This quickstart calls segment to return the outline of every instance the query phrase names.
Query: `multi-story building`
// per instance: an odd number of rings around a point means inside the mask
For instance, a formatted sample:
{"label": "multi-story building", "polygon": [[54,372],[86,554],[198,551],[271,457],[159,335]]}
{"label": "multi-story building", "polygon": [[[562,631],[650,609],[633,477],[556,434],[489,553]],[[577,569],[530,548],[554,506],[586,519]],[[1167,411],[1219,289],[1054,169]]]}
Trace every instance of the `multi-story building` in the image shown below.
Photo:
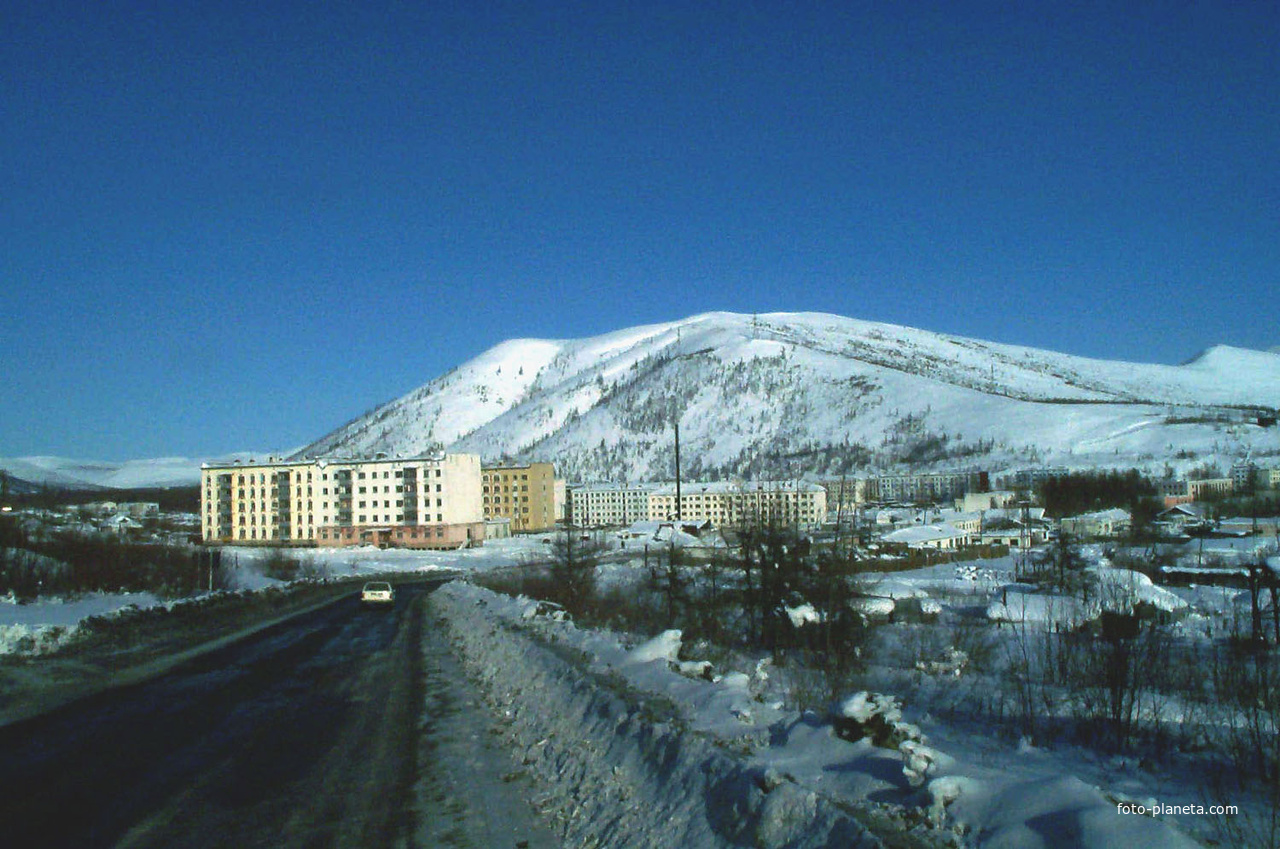
{"label": "multi-story building", "polygon": [[567,490],[568,501],[566,515],[576,526],[593,527],[627,525],[649,519],[649,495],[661,485],[646,483],[594,483],[569,486]]}
{"label": "multi-story building", "polygon": [[1004,481],[1010,488],[1027,491],[1037,490],[1043,483],[1049,480],[1064,477],[1070,474],[1070,469],[1063,467],[1041,467],[1017,470]]}
{"label": "multi-story building", "polygon": [[206,464],[202,468],[201,497],[202,537],[206,543],[265,545],[282,544],[322,546],[371,545],[423,548],[450,548],[482,544],[484,538],[479,457],[473,455],[457,454],[432,457],[360,460],[312,460]]}
{"label": "multi-story building", "polygon": [[1188,495],[1192,501],[1201,501],[1206,499],[1230,495],[1234,486],[1232,478],[1214,478],[1210,479],[1188,480]]}
{"label": "multi-story building", "polygon": [[822,481],[822,485],[826,491],[827,504],[830,511],[839,511],[852,512],[857,506],[879,500],[876,478],[863,476],[847,476],[837,479],[827,479]]}
{"label": "multi-story building", "polygon": [[1252,492],[1257,486],[1259,482],[1259,468],[1251,461],[1247,460],[1235,463],[1231,470],[1231,476],[1234,492]]}
{"label": "multi-story building", "polygon": [[677,514],[675,484],[664,484],[649,493],[648,520],[663,521],[679,518],[692,521],[707,520],[720,527],[773,522],[811,527],[825,522],[827,509],[826,490],[820,484],[789,481],[690,483],[682,486]]}
{"label": "multi-story building", "polygon": [[512,532],[542,531],[554,527],[556,514],[554,469],[552,463],[530,463],[525,465],[507,465],[484,467],[481,472],[482,499],[484,519],[510,518]]}
{"label": "multi-story building", "polygon": [[958,471],[953,472],[883,475],[877,478],[878,499],[885,502],[899,501],[921,503],[936,503],[953,501],[969,492],[982,492],[990,489],[988,472],[976,471]]}

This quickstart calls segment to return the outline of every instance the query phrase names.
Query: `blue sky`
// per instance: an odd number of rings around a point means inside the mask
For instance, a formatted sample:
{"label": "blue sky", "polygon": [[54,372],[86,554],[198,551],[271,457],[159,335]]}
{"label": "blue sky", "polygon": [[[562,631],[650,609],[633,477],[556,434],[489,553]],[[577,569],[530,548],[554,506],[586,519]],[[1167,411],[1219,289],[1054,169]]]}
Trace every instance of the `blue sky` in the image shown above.
{"label": "blue sky", "polygon": [[663,2],[55,3],[9,4],[0,17],[0,456],[50,454],[111,459],[291,448],[423,383],[507,337],[576,337],[709,311],[821,311],[1103,358],[1176,363],[1215,343],[1261,348],[1280,344],[1275,321],[1280,265],[1280,6],[1275,3],[667,3]]}

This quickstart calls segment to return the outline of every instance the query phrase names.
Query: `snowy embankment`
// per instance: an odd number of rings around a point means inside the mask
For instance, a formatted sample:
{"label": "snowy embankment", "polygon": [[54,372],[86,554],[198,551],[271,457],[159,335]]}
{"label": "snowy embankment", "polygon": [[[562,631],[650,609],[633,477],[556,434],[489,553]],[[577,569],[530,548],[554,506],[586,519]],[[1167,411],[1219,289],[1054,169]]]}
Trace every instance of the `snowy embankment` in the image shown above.
{"label": "snowy embankment", "polygon": [[115,615],[122,610],[150,607],[160,602],[149,593],[123,593],[119,594],[92,594],[79,599],[65,601],[60,599],[44,600],[28,604],[19,604],[13,596],[0,597],[0,654],[45,654],[56,650],[75,637],[81,622],[90,617]]}
{"label": "snowy embankment", "polygon": [[[547,606],[455,581],[432,595],[464,664],[498,718],[513,756],[544,791],[535,803],[558,829],[566,845],[744,845],[775,846],[876,845],[1052,847],[1061,845],[1065,834],[1074,845],[1124,845],[1130,847],[1182,847],[1196,844],[1163,820],[1119,813],[1118,804],[1131,801],[1048,767],[1038,770],[1026,758],[997,767],[933,749],[919,726],[902,721],[900,706],[891,696],[863,693],[846,700],[837,721],[785,709],[778,696],[779,671],[762,662],[750,675],[738,671],[714,676],[706,664],[679,659],[680,633],[672,630],[630,649],[612,634],[580,630]],[[884,734],[872,732],[871,713],[884,722]]]}
{"label": "snowy embankment", "polygon": [[874,846],[876,839],[839,807],[775,772],[751,767],[728,751],[719,737],[693,732],[683,711],[669,699],[635,688],[635,677],[617,671],[631,662],[634,672],[669,673],[661,652],[650,661],[628,657],[619,646],[612,663],[590,663],[581,648],[556,640],[553,631],[544,632],[545,645],[515,631],[530,603],[508,599],[469,585],[454,583],[437,590],[431,601],[444,613],[465,666],[481,687],[492,709],[503,719],[514,757],[522,761],[545,791],[535,803],[560,830],[562,839],[570,845],[692,846]]}

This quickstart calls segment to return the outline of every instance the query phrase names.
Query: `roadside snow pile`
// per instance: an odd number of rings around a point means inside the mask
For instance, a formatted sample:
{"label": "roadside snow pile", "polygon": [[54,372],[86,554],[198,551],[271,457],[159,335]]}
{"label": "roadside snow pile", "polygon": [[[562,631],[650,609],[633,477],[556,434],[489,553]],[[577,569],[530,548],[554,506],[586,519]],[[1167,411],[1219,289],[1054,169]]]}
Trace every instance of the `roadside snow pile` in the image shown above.
{"label": "roadside snow pile", "polygon": [[11,596],[0,599],[0,655],[40,655],[56,651],[76,637],[81,622],[91,617],[118,615],[121,611],[158,605],[159,601],[149,593],[125,593],[121,594],[93,594],[69,601],[58,599],[43,599],[27,604],[18,604]]}
{"label": "roadside snow pile", "polygon": [[[669,632],[631,652],[578,631],[567,623],[525,622],[521,615],[527,600],[508,599],[456,581],[434,592],[430,601],[444,615],[463,662],[500,719],[515,756],[545,790],[534,802],[568,845],[719,846],[750,845],[765,847],[874,846],[879,844],[857,821],[819,795],[782,776],[754,768],[725,751],[722,740],[698,732],[679,702],[634,685],[664,675],[668,689],[724,690],[730,701],[750,699],[747,676],[729,676],[721,684],[690,680],[667,668],[679,643],[679,632]],[[518,623],[542,628],[546,644],[516,630]]]}
{"label": "roadside snow pile", "polygon": [[[614,634],[584,630],[549,616],[523,617],[531,601],[499,595],[456,581],[430,595],[463,664],[483,695],[515,760],[543,791],[533,802],[567,845],[705,846],[1009,846],[1114,845],[1178,848],[1195,844],[1162,820],[1118,814],[1114,797],[1063,772],[1060,765],[1010,753],[1007,759],[960,759],[932,747],[921,726],[906,720],[902,703],[891,694],[862,691],[836,702],[828,718],[784,709],[774,694],[785,675],[762,660],[751,674],[739,671],[696,678],[681,673],[682,634],[672,629],[629,648]],[[939,662],[939,674],[958,674],[969,659],[953,648]],[[946,727],[930,727],[930,735],[947,735]]]}
{"label": "roadside snow pile", "polygon": [[25,655],[37,655],[49,653],[56,650],[72,639],[76,630],[74,626],[70,628],[60,626],[48,625],[34,627],[16,624],[0,624],[0,655],[18,654]]}

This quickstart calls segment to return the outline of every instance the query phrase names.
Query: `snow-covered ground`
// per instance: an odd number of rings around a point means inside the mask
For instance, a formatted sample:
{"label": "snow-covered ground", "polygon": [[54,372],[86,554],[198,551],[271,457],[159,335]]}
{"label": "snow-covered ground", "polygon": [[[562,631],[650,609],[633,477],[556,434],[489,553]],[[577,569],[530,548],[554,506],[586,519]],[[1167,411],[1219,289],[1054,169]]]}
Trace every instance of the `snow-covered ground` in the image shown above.
{"label": "snow-covered ground", "polygon": [[[653,846],[709,831],[725,841],[707,812],[736,767],[723,762],[723,752],[733,752],[761,791],[742,793],[737,819],[756,824],[747,836],[759,845],[823,845],[842,827],[849,846],[860,837],[856,825],[841,820],[833,811],[853,809],[855,822],[871,823],[880,837],[901,830],[938,845],[964,837],[985,846],[1094,846],[1177,847],[1197,844],[1165,819],[1122,813],[1119,805],[1151,805],[1150,797],[1134,798],[1116,786],[1098,786],[1071,775],[1060,760],[1025,746],[1008,748],[996,760],[990,747],[965,745],[958,737],[929,742],[936,723],[924,723],[926,739],[895,749],[840,739],[825,718],[790,710],[766,663],[748,671],[724,670],[707,681],[703,665],[680,659],[681,635],[671,631],[634,646],[624,636],[580,630],[569,622],[539,614],[536,602],[503,596],[463,583],[452,583],[436,593],[469,663],[485,681],[492,700],[514,716],[512,739],[535,750],[551,741],[556,753],[539,777],[549,794],[585,819],[573,826],[580,838],[598,827],[622,828],[622,837]],[[666,748],[660,770],[681,780],[679,799],[656,794],[636,801],[646,814],[618,826],[619,810],[596,807],[584,800],[619,793],[623,783],[615,775],[658,768],[645,746],[649,738],[631,725],[644,707],[607,716],[603,728],[595,728],[591,713],[584,723],[580,676],[626,682],[619,690],[675,708],[650,734],[669,734],[675,725],[689,738]],[[590,751],[591,765],[576,763],[566,750]],[[565,655],[579,658],[577,671],[565,671]],[[627,776],[627,793],[643,781]],[[619,736],[634,738],[630,746],[618,744]]]}
{"label": "snow-covered ground", "polygon": [[[574,834],[641,834],[652,841],[724,833],[724,824],[704,819],[721,793],[745,806],[736,815],[760,845],[811,845],[840,835],[843,845],[855,845],[869,822],[877,832],[912,831],[924,841],[989,846],[1182,846],[1213,835],[1214,818],[1185,810],[1155,817],[1124,812],[1154,805],[1249,804],[1243,799],[1209,799],[1195,769],[1104,755],[1064,742],[1036,745],[986,718],[966,722],[953,715],[959,689],[1006,686],[972,674],[956,647],[931,653],[907,645],[933,625],[899,622],[874,629],[895,653],[925,657],[908,668],[872,665],[865,678],[876,693],[851,699],[853,714],[879,699],[910,730],[902,744],[888,748],[839,738],[829,717],[797,711],[791,697],[792,677],[758,657],[743,659],[737,668],[712,668],[678,633],[628,634],[586,630],[541,613],[533,601],[494,594],[463,580],[434,593],[467,665],[483,681],[510,741],[546,788],[545,807],[574,822]],[[1016,560],[1000,558],[870,577],[866,591],[891,607],[986,620],[988,633],[1006,636],[1020,628],[1053,628],[1053,612],[1070,611],[1077,619],[1094,615],[1015,582]],[[449,570],[472,576],[546,558],[548,537],[524,536],[462,551],[436,552],[358,548],[294,552],[333,577]],[[1125,597],[1185,617],[1180,626],[1192,638],[1219,633],[1248,606],[1240,590],[1204,587],[1165,589],[1104,563],[1099,550],[1085,552],[1110,604]],[[66,637],[83,617],[160,602],[143,594],[21,605],[0,602],[0,650],[36,653]],[[227,557],[242,587],[272,585],[257,571],[272,549],[228,549]],[[604,583],[625,581],[636,573],[636,563],[613,561],[600,569]],[[662,780],[638,777],[657,768]]]}
{"label": "snow-covered ground", "polygon": [[0,655],[13,653],[38,654],[58,648],[73,636],[80,622],[89,617],[107,615],[129,607],[148,607],[161,603],[149,593],[127,593],[123,594],[94,594],[73,600],[45,599],[26,604],[19,604],[11,597],[0,597]]}

